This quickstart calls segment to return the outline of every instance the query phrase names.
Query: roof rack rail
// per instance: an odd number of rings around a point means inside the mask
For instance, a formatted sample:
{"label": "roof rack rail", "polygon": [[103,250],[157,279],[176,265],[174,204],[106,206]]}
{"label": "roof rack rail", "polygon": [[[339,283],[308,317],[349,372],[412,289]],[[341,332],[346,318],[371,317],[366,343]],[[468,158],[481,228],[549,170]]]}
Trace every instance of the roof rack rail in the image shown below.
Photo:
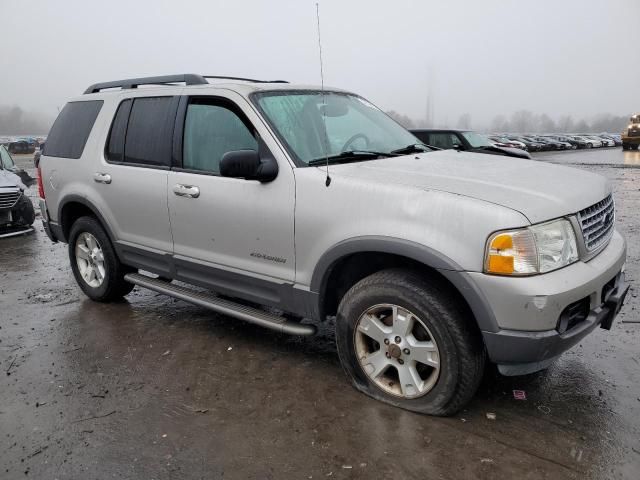
{"label": "roof rack rail", "polygon": [[205,79],[222,79],[243,81],[255,83],[290,83],[284,80],[260,80],[240,77],[226,76],[204,76],[196,74],[183,74],[179,75],[173,75],[137,78],[105,82],[93,84],[85,90],[84,94],[98,93],[102,90],[115,88],[128,89],[134,89],[141,85],[163,85],[179,83],[183,83],[187,85],[202,85],[210,83]]}
{"label": "roof rack rail", "polygon": [[92,85],[85,90],[84,94],[96,93],[105,89],[117,88],[126,89],[134,89],[141,85],[156,85],[180,83],[184,83],[187,85],[197,85],[208,84],[207,80],[199,74],[183,74],[181,75],[173,75],[137,78],[114,81],[98,83]]}
{"label": "roof rack rail", "polygon": [[223,79],[243,81],[254,83],[290,83],[285,80],[261,80],[248,78],[228,76],[218,76],[206,75],[202,77],[206,79],[212,78],[210,79]]}

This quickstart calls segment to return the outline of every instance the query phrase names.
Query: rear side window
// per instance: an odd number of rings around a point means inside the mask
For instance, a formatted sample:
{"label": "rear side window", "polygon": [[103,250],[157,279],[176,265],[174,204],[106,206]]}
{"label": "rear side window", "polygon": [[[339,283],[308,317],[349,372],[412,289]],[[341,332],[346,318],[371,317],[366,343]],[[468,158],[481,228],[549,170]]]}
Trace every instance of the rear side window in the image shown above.
{"label": "rear side window", "polygon": [[143,97],[132,99],[124,100],[119,106],[112,124],[105,152],[108,161],[127,163],[139,165],[161,166],[170,167],[173,135],[173,128],[177,103],[175,97]]}
{"label": "rear side window", "polygon": [[120,162],[124,161],[124,145],[128,120],[132,104],[132,100],[124,100],[119,106],[114,119],[109,136],[106,152],[106,156],[109,161]]}
{"label": "rear side window", "polygon": [[132,106],[127,129],[124,152],[124,162],[148,165],[159,165],[170,166],[173,129],[173,123],[176,114],[171,115],[173,97],[152,97],[150,98],[139,98],[135,99]]}
{"label": "rear side window", "polygon": [[48,156],[77,159],[81,157],[89,135],[92,129],[98,114],[103,104],[102,100],[74,102],[67,103],[58,116],[51,129],[47,138],[44,154]]}

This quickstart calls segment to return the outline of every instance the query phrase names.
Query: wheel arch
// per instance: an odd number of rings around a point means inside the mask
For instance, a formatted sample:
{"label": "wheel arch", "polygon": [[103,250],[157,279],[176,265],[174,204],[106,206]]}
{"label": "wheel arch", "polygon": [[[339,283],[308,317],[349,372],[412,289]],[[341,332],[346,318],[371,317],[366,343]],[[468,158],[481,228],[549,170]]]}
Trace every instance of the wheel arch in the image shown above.
{"label": "wheel arch", "polygon": [[105,230],[110,241],[114,244],[114,237],[108,224],[95,206],[88,200],[84,197],[72,194],[65,197],[60,203],[58,210],[58,214],[57,218],[59,223],[59,229],[62,236],[61,241],[67,243],[69,238],[69,234],[72,226],[75,221],[82,216],[94,216]]}
{"label": "wheel arch", "polygon": [[[398,238],[378,236],[364,236],[345,240],[335,245],[322,255],[314,270],[310,285],[311,291],[317,293],[317,310],[321,319],[334,313],[342,296],[346,292],[345,287],[349,287],[366,276],[382,269],[401,266],[418,270],[447,284],[466,304],[473,315],[480,330],[494,332],[500,330],[487,300],[468,274],[453,260],[439,252],[424,245]],[[355,274],[349,275],[350,267],[357,265]]]}

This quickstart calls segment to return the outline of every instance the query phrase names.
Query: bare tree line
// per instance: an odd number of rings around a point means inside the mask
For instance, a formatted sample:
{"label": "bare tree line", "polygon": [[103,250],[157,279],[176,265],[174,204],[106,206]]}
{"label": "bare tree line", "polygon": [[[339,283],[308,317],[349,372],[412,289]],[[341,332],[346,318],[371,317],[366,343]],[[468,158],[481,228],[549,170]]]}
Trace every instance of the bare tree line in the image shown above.
{"label": "bare tree line", "polygon": [[17,106],[0,106],[0,135],[13,135],[46,134],[51,126],[53,119],[40,113],[28,112]]}
{"label": "bare tree line", "polygon": [[[519,110],[508,116],[500,114],[495,116],[490,125],[477,125],[473,123],[471,115],[467,113],[461,115],[455,125],[427,125],[425,120],[416,120],[392,110],[386,113],[407,128],[431,128],[435,127],[450,128],[475,129],[483,131],[499,132],[562,133],[599,132],[620,133],[628,123],[628,115],[618,116],[610,114],[601,114],[589,119],[575,119],[569,115],[564,115],[555,120],[546,114],[537,114],[527,110]],[[0,135],[10,135],[43,134],[47,133],[53,121],[51,117],[38,113],[28,112],[17,106],[0,106]]]}
{"label": "bare tree line", "polygon": [[472,122],[471,114],[466,113],[461,115],[453,125],[427,125],[425,120],[416,120],[392,110],[386,113],[407,128],[456,128],[495,132],[548,133],[574,133],[599,132],[618,133],[624,130],[629,120],[629,115],[600,114],[590,119],[575,119],[570,115],[561,116],[556,120],[545,114],[539,114],[526,110],[519,110],[508,116],[504,115],[496,115],[489,125],[477,125]]}

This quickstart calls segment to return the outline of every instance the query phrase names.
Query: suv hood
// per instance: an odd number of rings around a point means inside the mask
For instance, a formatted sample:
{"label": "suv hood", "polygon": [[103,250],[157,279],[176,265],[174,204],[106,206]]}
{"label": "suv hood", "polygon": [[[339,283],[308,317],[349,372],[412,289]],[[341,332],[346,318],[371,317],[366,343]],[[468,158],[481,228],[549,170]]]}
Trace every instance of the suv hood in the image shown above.
{"label": "suv hood", "polygon": [[500,205],[517,211],[526,216],[532,224],[575,213],[604,199],[612,191],[605,177],[578,169],[545,163],[533,160],[524,160],[500,156],[444,150],[440,151],[331,166],[331,173],[336,176],[342,175],[370,181],[408,185],[428,190],[437,190],[470,197]]}

